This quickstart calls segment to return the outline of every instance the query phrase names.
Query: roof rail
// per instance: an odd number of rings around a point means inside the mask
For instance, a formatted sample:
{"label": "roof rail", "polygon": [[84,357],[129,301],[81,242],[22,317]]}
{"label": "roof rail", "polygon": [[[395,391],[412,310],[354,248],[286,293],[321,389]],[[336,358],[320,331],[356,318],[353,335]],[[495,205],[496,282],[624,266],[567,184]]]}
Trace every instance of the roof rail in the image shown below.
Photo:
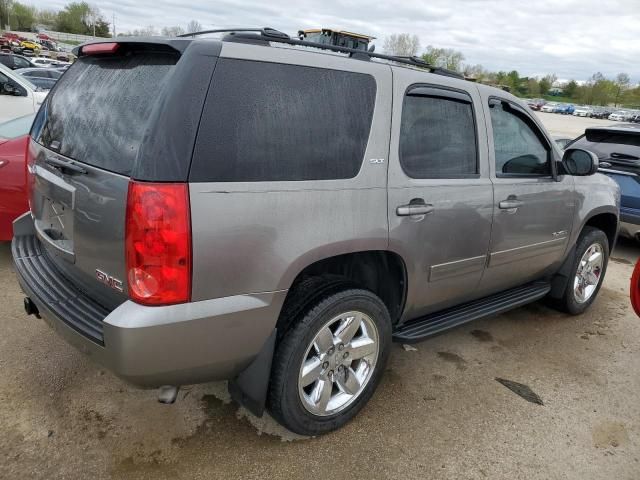
{"label": "roof rail", "polygon": [[369,60],[372,58],[378,58],[402,64],[414,66],[426,69],[435,74],[461,79],[466,79],[463,75],[457,72],[429,64],[421,58],[414,56],[397,56],[381,54],[370,51],[362,50],[295,39],[283,32],[269,27],[262,28],[234,28],[207,30],[195,32],[179,35],[179,37],[194,37],[200,35],[214,33],[227,33],[231,34],[227,36],[222,41],[251,41],[260,40],[266,42],[273,42],[299,46],[316,48],[320,49],[349,54],[351,58]]}
{"label": "roof rail", "polygon": [[194,37],[199,35],[217,33],[226,33],[249,32],[260,33],[262,37],[270,38],[272,37],[277,38],[290,39],[289,35],[285,33],[269,27],[262,28],[230,28],[206,30],[194,32],[179,35],[176,37]]}

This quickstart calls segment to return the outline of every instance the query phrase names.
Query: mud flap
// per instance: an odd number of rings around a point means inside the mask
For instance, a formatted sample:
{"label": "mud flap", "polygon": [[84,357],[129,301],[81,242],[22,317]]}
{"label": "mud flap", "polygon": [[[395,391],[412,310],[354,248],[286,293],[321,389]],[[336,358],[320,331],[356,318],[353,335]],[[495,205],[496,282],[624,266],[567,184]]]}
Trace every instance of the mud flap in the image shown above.
{"label": "mud flap", "polygon": [[274,329],[258,354],[251,364],[237,376],[233,379],[229,381],[228,389],[232,399],[237,403],[243,406],[256,416],[261,417],[264,413],[269,382],[272,362],[276,341],[277,329]]}
{"label": "mud flap", "polygon": [[551,283],[551,290],[549,294],[550,298],[557,300],[563,297],[567,285],[570,280],[570,277],[575,260],[576,249],[575,244],[571,249],[560,268],[552,278]]}

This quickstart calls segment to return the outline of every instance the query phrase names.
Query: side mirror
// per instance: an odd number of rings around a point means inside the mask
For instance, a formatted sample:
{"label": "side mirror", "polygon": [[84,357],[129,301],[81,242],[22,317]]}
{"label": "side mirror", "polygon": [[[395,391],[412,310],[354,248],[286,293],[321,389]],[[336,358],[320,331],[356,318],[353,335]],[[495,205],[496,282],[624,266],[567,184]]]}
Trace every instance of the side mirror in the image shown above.
{"label": "side mirror", "polygon": [[577,176],[588,176],[597,173],[599,166],[599,161],[597,156],[593,153],[586,150],[575,148],[570,148],[564,151],[562,162],[565,172],[570,175]]}
{"label": "side mirror", "polygon": [[6,82],[2,86],[3,93],[7,95],[20,96],[22,95],[21,89],[17,86],[10,82]]}

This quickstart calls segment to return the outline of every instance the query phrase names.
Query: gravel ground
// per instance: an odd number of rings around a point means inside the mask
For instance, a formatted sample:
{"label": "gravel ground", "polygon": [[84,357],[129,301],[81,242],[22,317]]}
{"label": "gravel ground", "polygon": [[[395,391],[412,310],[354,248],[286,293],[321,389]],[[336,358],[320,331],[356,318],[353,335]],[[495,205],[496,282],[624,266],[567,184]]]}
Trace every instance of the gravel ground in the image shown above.
{"label": "gravel ground", "polygon": [[[229,401],[224,384],[215,383],[183,388],[175,405],[158,405],[154,392],[133,389],[85,358],[53,333],[43,322],[23,314],[21,293],[14,279],[8,245],[0,244],[0,398],[0,479],[117,478],[130,479],[299,478],[317,477],[430,479],[638,479],[640,475],[640,337],[638,319],[630,308],[627,291],[632,268],[640,250],[634,244],[622,241],[614,253],[602,291],[589,312],[576,318],[560,314],[538,303],[453,330],[407,350],[395,344],[390,363],[378,392],[357,418],[342,430],[319,438],[299,438],[285,431],[269,418],[257,419]],[[496,381],[496,376],[525,384],[543,399],[544,405],[530,404]]]}

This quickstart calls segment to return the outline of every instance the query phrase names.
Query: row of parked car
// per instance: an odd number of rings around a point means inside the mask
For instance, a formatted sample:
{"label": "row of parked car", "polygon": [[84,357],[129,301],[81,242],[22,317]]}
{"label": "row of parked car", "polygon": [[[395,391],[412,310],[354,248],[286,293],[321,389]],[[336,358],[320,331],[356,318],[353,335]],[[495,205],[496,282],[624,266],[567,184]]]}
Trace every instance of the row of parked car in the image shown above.
{"label": "row of parked car", "polygon": [[14,53],[29,56],[44,56],[57,59],[63,61],[67,61],[71,60],[72,54],[64,48],[58,45],[55,40],[46,35],[41,33],[37,35],[35,39],[27,38],[11,32],[6,32],[0,36],[0,51],[7,53]]}
{"label": "row of parked car", "polygon": [[70,66],[70,62],[63,62],[44,57],[36,57],[30,58],[19,55],[13,54],[0,53],[0,63],[17,74],[28,79],[32,83],[36,86],[44,90],[50,90],[64,72]]}
{"label": "row of parked car", "polygon": [[532,110],[548,113],[554,113],[600,119],[606,119],[614,121],[619,121],[635,123],[640,123],[640,111],[631,109],[623,110],[610,107],[583,105],[578,105],[556,102],[548,102],[543,99],[530,99],[525,101]]}

